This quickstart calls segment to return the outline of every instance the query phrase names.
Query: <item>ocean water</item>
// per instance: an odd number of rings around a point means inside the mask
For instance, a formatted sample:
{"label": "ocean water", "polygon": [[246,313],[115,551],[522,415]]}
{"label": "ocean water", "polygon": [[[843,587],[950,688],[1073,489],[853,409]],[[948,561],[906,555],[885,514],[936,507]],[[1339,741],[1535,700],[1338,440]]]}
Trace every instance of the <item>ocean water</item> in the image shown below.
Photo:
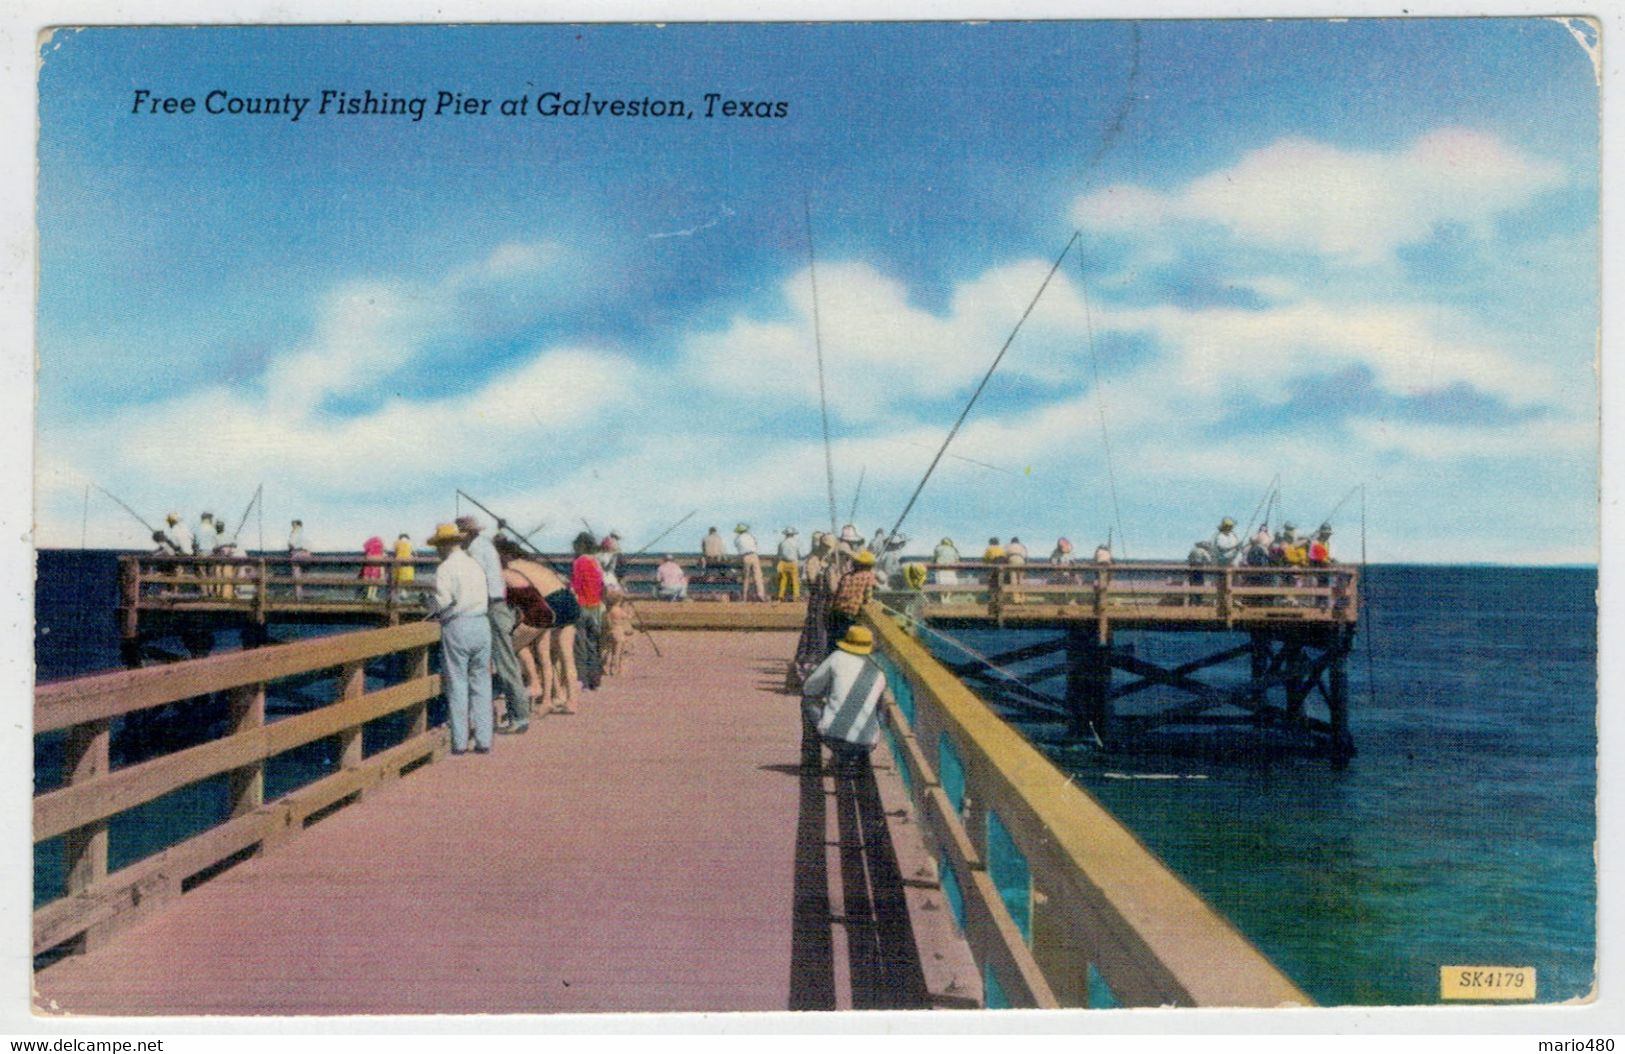
{"label": "ocean water", "polygon": [[[1439,966],[1459,964],[1535,966],[1541,1003],[1582,997],[1593,987],[1596,940],[1596,572],[1591,569],[1434,568],[1384,566],[1367,569],[1365,614],[1349,664],[1352,728],[1358,753],[1343,772],[1291,741],[1242,729],[1168,737],[1139,752],[1107,752],[1067,737],[1063,724],[1029,712],[977,681],[975,687],[1321,1004],[1437,1004]],[[115,553],[47,551],[40,554],[36,610],[36,675],[40,682],[118,667]],[[111,836],[115,868],[213,823],[225,804],[219,781],[204,781],[118,821]],[[337,754],[318,742],[268,772],[268,797],[329,771]],[[1217,647],[1213,639],[1121,633],[1117,641],[1164,665]],[[944,630],[977,651],[990,656],[1040,639],[1026,632]],[[60,895],[60,847],[48,843],[35,850],[36,904]],[[36,789],[59,780],[60,739],[42,735],[36,745]],[[220,716],[202,699],[169,726],[205,738]],[[143,743],[115,731],[115,764],[142,756]],[[1054,658],[1009,667],[1025,680]],[[964,660],[953,645],[937,639],[932,646],[946,659]],[[1061,685],[1033,679],[1033,687],[1059,695]],[[378,728],[367,739],[386,742],[391,731]]]}
{"label": "ocean water", "polygon": [[[1535,966],[1540,1003],[1583,997],[1593,988],[1596,951],[1596,574],[1595,570],[1381,566],[1367,569],[1365,613],[1348,666],[1356,758],[1341,772],[1301,745],[1249,729],[1193,731],[1126,753],[1070,739],[1063,724],[1021,707],[980,680],[975,688],[1323,1005],[1437,1004],[1440,965]],[[1166,666],[1220,648],[1229,638],[1120,633],[1117,641]],[[986,656],[1041,639],[1032,632],[943,630]],[[964,662],[966,655],[946,640],[927,638],[941,658]],[[1020,678],[1055,662],[1053,657],[1007,667]],[[1032,686],[1060,696],[1062,684],[1032,679]]]}

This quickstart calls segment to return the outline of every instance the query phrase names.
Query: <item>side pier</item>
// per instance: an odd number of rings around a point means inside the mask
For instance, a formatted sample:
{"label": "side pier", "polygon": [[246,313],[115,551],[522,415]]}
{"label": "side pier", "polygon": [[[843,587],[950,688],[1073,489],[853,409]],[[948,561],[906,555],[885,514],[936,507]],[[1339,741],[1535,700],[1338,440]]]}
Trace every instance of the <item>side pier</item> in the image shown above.
{"label": "side pier", "polygon": [[[1184,564],[1147,562],[1103,565],[995,567],[965,564],[948,567],[959,576],[986,575],[986,580],[927,586],[921,613],[931,626],[1016,629],[1051,632],[1050,638],[981,658],[948,664],[958,676],[1000,687],[1031,706],[1065,712],[1076,735],[1109,747],[1125,745],[1147,732],[1179,726],[1251,725],[1303,733],[1339,768],[1354,756],[1346,666],[1359,620],[1359,568],[1195,567]],[[1154,661],[1118,638],[1123,633],[1176,634],[1190,643],[1178,662]],[[1064,698],[1033,692],[1026,682],[1065,677]],[[1013,679],[1004,667],[1049,657],[1056,663]],[[881,598],[894,609],[909,602],[910,594],[888,593]],[[1307,704],[1317,695],[1327,716],[1309,714]]]}

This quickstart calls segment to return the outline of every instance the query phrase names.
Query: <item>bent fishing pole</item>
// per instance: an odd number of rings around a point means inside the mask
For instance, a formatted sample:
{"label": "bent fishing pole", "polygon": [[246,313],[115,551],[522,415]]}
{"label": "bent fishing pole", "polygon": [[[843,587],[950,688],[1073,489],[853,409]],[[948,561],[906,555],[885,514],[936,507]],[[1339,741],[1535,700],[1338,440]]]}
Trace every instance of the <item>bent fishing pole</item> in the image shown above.
{"label": "bent fishing pole", "polygon": [[1073,246],[1081,236],[1081,228],[1075,230],[1012,330],[945,439],[892,529],[890,533],[896,535],[953,440],[1013,343],[1016,337]]}
{"label": "bent fishing pole", "polygon": [[528,536],[519,535],[509,522],[476,499],[459,489],[456,493],[459,497],[468,501],[493,519],[498,530],[504,530],[524,544],[534,555],[555,571],[568,579],[571,573],[560,567],[530,541]]}
{"label": "bent fishing pole", "polygon": [[[507,530],[511,535],[516,533],[510,526],[506,520],[465,492],[458,490],[458,494],[494,519],[499,530]],[[566,572],[560,568],[526,537],[519,540],[537,557],[542,560],[567,579],[573,578],[573,572]],[[663,657],[657,643],[638,617],[634,608],[634,626],[647,637],[657,657]],[[582,521],[589,533],[595,533],[583,516]]]}
{"label": "bent fishing pole", "polygon": [[116,503],[138,521],[145,528],[153,534],[161,533],[136,512],[133,508],[98,484],[91,484],[98,490]]}
{"label": "bent fishing pole", "polygon": [[697,514],[698,509],[692,511],[668,527],[654,538],[629,556],[636,556],[641,555],[646,552],[665,537]]}
{"label": "bent fishing pole", "polygon": [[819,383],[821,415],[825,457],[831,534],[836,532],[837,506],[826,392],[824,365],[821,338],[821,327],[816,277],[816,265],[810,215],[810,201],[804,192],[804,213],[809,263],[809,276],[811,285],[814,331]]}
{"label": "bent fishing pole", "polygon": [[238,525],[232,536],[231,543],[235,544],[242,528],[246,523],[249,515],[261,498],[264,484],[260,484],[257,488],[239,520]]}
{"label": "bent fishing pole", "polygon": [[1321,521],[1322,525],[1329,525],[1334,517],[1355,493],[1363,490],[1363,484],[1357,484],[1348,491]]}

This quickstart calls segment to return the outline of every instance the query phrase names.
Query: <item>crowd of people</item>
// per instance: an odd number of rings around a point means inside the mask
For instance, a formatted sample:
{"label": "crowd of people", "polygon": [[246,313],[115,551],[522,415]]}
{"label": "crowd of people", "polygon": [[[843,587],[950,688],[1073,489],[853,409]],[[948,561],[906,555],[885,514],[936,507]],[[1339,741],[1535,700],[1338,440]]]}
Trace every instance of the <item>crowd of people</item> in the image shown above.
{"label": "crowd of people", "polygon": [[[597,540],[589,530],[576,535],[567,571],[506,534],[488,535],[476,517],[464,516],[438,527],[426,542],[438,555],[430,617],[441,624],[441,666],[454,754],[490,752],[495,734],[524,734],[536,713],[576,714],[583,691],[598,690],[603,678],[624,668],[636,624],[635,608],[622,586],[623,556],[618,531]],[[1022,567],[1030,562],[1029,550],[1019,537],[990,537],[978,560],[966,561],[952,538],[943,537],[931,551],[931,566],[902,559],[908,536],[880,528],[867,542],[853,523],[836,532],[812,531],[805,553],[796,527],[784,527],[772,551],[774,595],[769,595],[760,545],[746,522],[734,527],[731,558],[719,529],[713,526],[701,541],[697,573],[705,583],[737,588],[741,602],[808,602],[791,674],[802,690],[806,729],[828,746],[839,765],[864,758],[878,738],[878,702],[886,684],[884,674],[872,658],[873,634],[860,622],[864,607],[880,590],[920,593],[929,579],[946,586],[969,584],[977,577],[974,565]],[[1332,564],[1330,525],[1302,538],[1290,521],[1273,533],[1265,524],[1244,540],[1226,516],[1212,536],[1195,542],[1186,561],[1192,566],[1323,567]],[[159,555],[242,555],[223,520],[203,512],[194,531],[174,513],[153,537]],[[416,549],[404,532],[390,548],[375,534],[362,544],[362,596],[375,601],[387,576],[397,585],[414,582]],[[668,552],[654,568],[654,595],[662,601],[689,601],[691,580],[683,564]],[[1044,563],[1049,568],[1113,563],[1109,539],[1084,560],[1067,537],[1060,537]],[[297,592],[300,561],[310,557],[300,520],[291,523],[287,546]]]}
{"label": "crowd of people", "polygon": [[1260,524],[1255,532],[1244,541],[1235,533],[1236,521],[1225,516],[1212,537],[1195,541],[1186,561],[1194,566],[1299,567],[1324,567],[1333,563],[1331,545],[1332,527],[1324,522],[1312,536],[1300,537],[1294,522],[1284,522],[1278,531],[1271,532],[1267,523]]}
{"label": "crowd of people", "polygon": [[[490,538],[477,518],[464,515],[451,524],[441,524],[427,541],[438,555],[431,619],[441,622],[442,673],[448,705],[453,753],[490,751],[494,734],[524,734],[536,713],[576,714],[582,691],[597,691],[604,677],[624,670],[636,622],[635,609],[619,584],[619,535],[613,532],[600,542],[589,532],[581,532],[573,542],[574,558],[567,572],[503,533]],[[494,701],[503,700],[500,715]]]}

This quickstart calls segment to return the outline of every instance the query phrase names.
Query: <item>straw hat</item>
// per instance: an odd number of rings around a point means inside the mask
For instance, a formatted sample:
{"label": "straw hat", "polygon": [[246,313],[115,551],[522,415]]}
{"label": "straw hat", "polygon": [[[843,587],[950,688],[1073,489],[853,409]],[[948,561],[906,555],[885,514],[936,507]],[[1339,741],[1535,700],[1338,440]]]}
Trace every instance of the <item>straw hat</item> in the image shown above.
{"label": "straw hat", "polygon": [[862,541],[861,537],[853,524],[844,525],[840,532],[839,539],[844,542],[853,543],[857,543]]}
{"label": "straw hat", "polygon": [[782,532],[786,537],[795,536],[798,534],[798,530],[794,526],[784,528]]}
{"label": "straw hat", "polygon": [[734,529],[734,533],[739,534],[748,532],[749,528],[748,524],[742,523],[738,523]]}
{"label": "straw hat", "polygon": [[482,527],[478,520],[472,516],[461,516],[456,519],[455,523],[455,527],[461,531],[467,533],[477,533],[481,531]]}
{"label": "straw hat", "polygon": [[865,549],[860,551],[854,555],[853,560],[856,564],[865,567],[869,567],[874,565],[876,561],[875,555],[869,550]]}
{"label": "straw hat", "polygon": [[438,525],[433,535],[427,539],[427,544],[434,546],[453,543],[462,543],[464,536],[463,531],[455,524],[443,523]]}
{"label": "straw hat", "polygon": [[867,627],[860,625],[854,625],[849,627],[843,639],[837,642],[837,647],[850,653],[862,656],[870,654],[873,650],[873,635]]}

